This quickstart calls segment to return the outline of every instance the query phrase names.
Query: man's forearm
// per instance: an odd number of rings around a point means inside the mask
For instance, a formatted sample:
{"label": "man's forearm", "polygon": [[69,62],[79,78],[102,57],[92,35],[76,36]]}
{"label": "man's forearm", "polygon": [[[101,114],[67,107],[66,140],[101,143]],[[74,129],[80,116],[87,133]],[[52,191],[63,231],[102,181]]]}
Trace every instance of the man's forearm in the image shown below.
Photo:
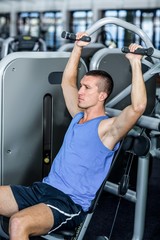
{"label": "man's forearm", "polygon": [[76,83],[77,76],[78,70],[78,65],[80,60],[82,49],[82,47],[78,46],[75,44],[70,56],[70,57],[66,66],[63,74],[62,85],[65,84],[75,85]]}
{"label": "man's forearm", "polygon": [[142,61],[135,59],[131,61],[132,71],[132,86],[131,97],[132,105],[135,111],[144,111],[146,106],[147,101],[146,90],[145,84],[143,78],[141,67],[141,62]]}

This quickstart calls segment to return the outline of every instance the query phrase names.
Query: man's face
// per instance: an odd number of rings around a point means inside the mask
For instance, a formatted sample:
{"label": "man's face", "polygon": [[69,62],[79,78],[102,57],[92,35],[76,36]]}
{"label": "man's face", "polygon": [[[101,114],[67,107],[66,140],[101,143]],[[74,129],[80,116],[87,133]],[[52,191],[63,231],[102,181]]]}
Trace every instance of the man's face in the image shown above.
{"label": "man's face", "polygon": [[84,76],[82,79],[80,84],[80,88],[78,92],[78,105],[79,107],[84,109],[95,106],[98,102],[99,101],[99,97],[100,93],[98,91],[97,81],[98,81],[96,77],[90,76]]}

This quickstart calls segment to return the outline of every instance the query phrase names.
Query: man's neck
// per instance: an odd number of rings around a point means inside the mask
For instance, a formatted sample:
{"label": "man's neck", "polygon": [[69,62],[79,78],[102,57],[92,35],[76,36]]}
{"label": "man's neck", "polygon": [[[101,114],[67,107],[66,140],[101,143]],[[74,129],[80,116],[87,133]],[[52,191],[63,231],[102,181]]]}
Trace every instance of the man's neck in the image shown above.
{"label": "man's neck", "polygon": [[95,112],[91,111],[93,112],[84,111],[84,115],[82,119],[81,119],[79,123],[84,123],[88,121],[101,116],[105,116],[105,114],[106,116],[105,111],[101,111]]}

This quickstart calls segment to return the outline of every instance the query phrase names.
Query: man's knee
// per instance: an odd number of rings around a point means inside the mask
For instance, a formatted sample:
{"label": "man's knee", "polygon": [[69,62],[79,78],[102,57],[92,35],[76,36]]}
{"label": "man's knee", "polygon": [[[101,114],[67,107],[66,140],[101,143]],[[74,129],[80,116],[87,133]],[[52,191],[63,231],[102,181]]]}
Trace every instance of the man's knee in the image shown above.
{"label": "man's knee", "polygon": [[13,235],[18,232],[19,233],[24,233],[26,230],[26,218],[18,213],[16,213],[12,215],[9,222],[9,234]]}

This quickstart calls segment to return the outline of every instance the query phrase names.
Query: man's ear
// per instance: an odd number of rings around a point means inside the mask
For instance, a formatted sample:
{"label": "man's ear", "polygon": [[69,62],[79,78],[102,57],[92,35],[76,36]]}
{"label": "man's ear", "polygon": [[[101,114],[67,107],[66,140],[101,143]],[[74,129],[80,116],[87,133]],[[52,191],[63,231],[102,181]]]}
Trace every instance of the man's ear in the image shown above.
{"label": "man's ear", "polygon": [[107,97],[108,96],[106,92],[100,92],[99,97],[99,101],[104,101]]}

